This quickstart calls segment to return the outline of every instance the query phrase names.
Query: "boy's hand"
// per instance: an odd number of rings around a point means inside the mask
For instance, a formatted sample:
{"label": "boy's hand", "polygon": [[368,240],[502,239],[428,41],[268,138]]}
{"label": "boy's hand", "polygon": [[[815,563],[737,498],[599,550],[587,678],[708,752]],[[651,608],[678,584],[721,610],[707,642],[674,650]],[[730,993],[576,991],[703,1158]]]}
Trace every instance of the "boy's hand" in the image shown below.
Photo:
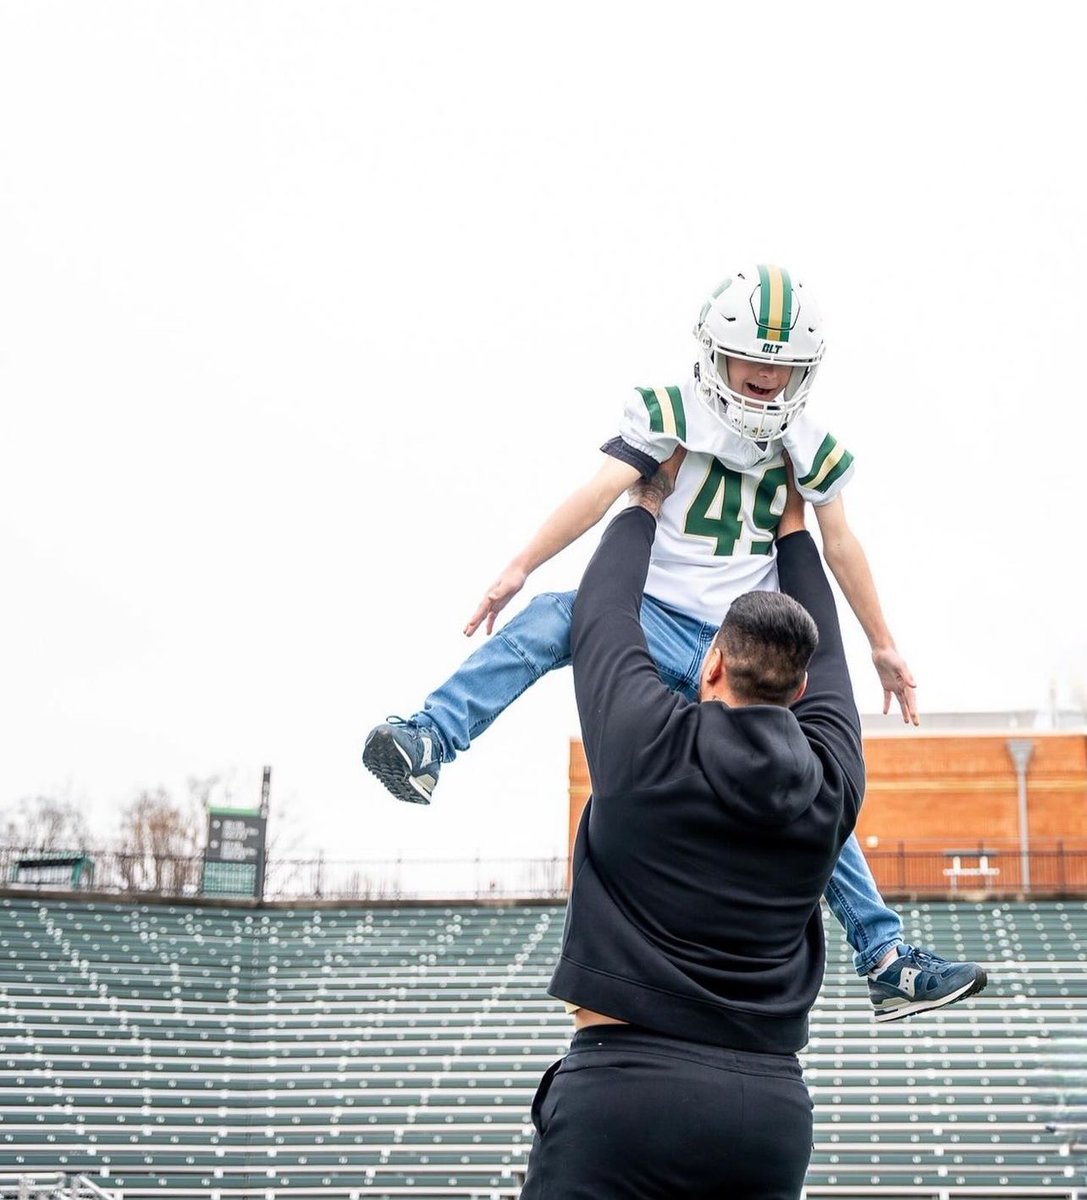
{"label": "boy's hand", "polygon": [[904,723],[911,723],[917,727],[920,723],[916,699],[916,683],[904,659],[894,647],[873,651],[873,661],[884,689],[884,715],[889,712],[892,696],[896,697],[899,703]]}
{"label": "boy's hand", "polygon": [[492,633],[497,616],[513,597],[522,589],[527,578],[526,572],[512,567],[507,567],[489,589],[470,619],[464,630],[466,636],[472,636],[486,618],[487,624],[486,631],[488,635]]}
{"label": "boy's hand", "polygon": [[676,478],[686,455],[686,449],[680,445],[667,460],[661,464],[655,474],[648,480],[640,479],[627,490],[632,505],[644,507],[656,518],[659,514],[660,508],[674,489]]}

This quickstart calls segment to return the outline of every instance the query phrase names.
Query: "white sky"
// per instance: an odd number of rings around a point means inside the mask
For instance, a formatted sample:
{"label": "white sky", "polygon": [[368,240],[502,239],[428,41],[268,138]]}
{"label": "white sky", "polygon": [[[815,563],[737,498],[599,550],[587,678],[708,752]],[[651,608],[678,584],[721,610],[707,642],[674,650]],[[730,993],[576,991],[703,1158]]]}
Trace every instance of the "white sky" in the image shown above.
{"label": "white sky", "polygon": [[[486,585],[556,503],[593,470],[632,385],[682,381],[692,361],[691,325],[706,292],[738,262],[781,261],[807,281],[825,311],[829,350],[809,404],[858,457],[846,508],[869,553],[884,606],[929,711],[1043,705],[1051,679],[1070,697],[1087,676],[1080,457],[1086,427],[1080,366],[1087,315],[1080,50],[1061,5],[570,4],[104,2],[0,3],[0,639],[0,809],[29,794],[63,791],[79,799],[102,831],[137,789],[232,770],[243,798],[256,800],[262,763],[273,765],[273,805],[288,806],[333,856],[557,854],[565,847],[567,739],[578,732],[569,673],[545,679],[444,775],[430,810],[396,804],[358,763],[364,732],[388,713],[409,714],[471,647],[459,632]],[[532,578],[525,593],[576,585],[595,532]],[[853,618],[846,620],[860,708],[875,711],[882,698]]]}

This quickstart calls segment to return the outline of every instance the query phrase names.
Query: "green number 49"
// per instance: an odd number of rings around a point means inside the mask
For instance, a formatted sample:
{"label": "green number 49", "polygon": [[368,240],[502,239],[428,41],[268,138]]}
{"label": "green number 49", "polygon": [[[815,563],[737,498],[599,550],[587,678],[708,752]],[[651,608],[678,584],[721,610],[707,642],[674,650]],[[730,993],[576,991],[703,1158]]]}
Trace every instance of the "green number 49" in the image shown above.
{"label": "green number 49", "polygon": [[[744,531],[743,510],[746,483],[750,489],[752,478],[730,468],[716,459],[712,459],[706,477],[689,507],[684,524],[684,532],[692,536],[711,538],[717,542],[713,553],[718,556],[732,556]],[[784,465],[768,467],[755,487],[750,520],[756,531],[766,534],[766,539],[752,537],[749,553],[765,555],[770,553],[784,503],[776,503],[780,490],[786,486],[787,472]]]}

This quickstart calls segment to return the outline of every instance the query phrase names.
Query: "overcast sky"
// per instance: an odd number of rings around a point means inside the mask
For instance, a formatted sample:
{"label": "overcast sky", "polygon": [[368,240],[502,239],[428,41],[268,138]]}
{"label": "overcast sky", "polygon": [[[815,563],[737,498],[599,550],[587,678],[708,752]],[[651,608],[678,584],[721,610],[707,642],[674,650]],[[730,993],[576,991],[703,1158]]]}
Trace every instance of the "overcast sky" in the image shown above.
{"label": "overcast sky", "polygon": [[[410,714],[471,648],[460,630],[490,580],[566,493],[594,471],[632,385],[682,382],[693,360],[692,324],[707,291],[738,263],[782,262],[821,298],[829,346],[809,407],[856,454],[857,474],[844,496],[900,647],[919,678],[922,712],[1045,705],[1051,684],[1071,699],[1087,677],[1082,518],[1083,366],[1087,311],[1080,50],[1057,5],[614,3],[114,3],[0,3],[0,555],[3,561],[0,810],[28,794],[70,794],[104,833],[137,789],[228,771],[242,800],[256,800],[262,764],[273,765],[272,804],[295,811],[314,845],[341,857],[553,854],[565,846],[568,739],[578,731],[568,672],[545,679],[443,776],[431,809],[396,804],[358,762],[365,731],[390,713]],[[525,592],[575,586],[598,530],[532,577]],[[861,711],[882,703],[863,636],[845,621]]]}

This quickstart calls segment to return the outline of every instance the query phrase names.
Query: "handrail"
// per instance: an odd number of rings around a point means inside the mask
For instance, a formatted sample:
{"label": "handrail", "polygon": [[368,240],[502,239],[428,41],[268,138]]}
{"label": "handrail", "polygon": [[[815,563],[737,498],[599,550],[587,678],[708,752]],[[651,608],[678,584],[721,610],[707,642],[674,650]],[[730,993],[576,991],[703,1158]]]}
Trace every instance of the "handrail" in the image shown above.
{"label": "handrail", "polygon": [[82,1174],[76,1177],[76,1185],[72,1193],[72,1200],[82,1200],[83,1196],[90,1200],[119,1200],[122,1194],[120,1190],[115,1189],[109,1190],[102,1188],[87,1176]]}
{"label": "handrail", "polygon": [[122,1193],[119,1189],[107,1190],[102,1188],[86,1175],[81,1174],[70,1180],[66,1173],[58,1171],[52,1172],[35,1171],[31,1172],[0,1172],[0,1200],[121,1200]]}

